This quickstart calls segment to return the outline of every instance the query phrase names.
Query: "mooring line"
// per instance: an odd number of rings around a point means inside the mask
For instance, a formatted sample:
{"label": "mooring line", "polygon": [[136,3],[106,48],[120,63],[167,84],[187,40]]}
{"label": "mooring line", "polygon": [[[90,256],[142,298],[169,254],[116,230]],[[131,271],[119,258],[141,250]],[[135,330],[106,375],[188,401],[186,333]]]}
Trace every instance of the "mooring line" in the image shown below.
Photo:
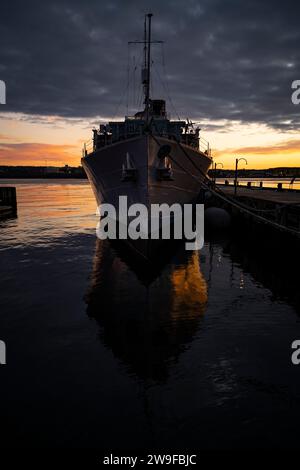
{"label": "mooring line", "polygon": [[[203,186],[213,194],[217,197],[230,204],[239,210],[255,218],[261,222],[271,226],[285,232],[287,232],[298,237],[300,236],[300,232],[291,228],[285,226],[259,215],[252,212],[251,208],[244,205],[234,200],[229,197],[222,191],[218,187],[219,193],[215,190],[208,184],[203,181],[201,184]],[[211,183],[211,180],[207,176],[195,163],[190,157],[175,137],[175,140],[181,149],[188,159],[193,165],[201,174],[205,180]],[[194,175],[182,165],[176,161],[176,159],[170,155],[167,156],[179,167],[188,174],[195,180],[199,183],[198,178]],[[153,134],[151,130],[149,130],[152,137],[159,147],[161,145]]]}

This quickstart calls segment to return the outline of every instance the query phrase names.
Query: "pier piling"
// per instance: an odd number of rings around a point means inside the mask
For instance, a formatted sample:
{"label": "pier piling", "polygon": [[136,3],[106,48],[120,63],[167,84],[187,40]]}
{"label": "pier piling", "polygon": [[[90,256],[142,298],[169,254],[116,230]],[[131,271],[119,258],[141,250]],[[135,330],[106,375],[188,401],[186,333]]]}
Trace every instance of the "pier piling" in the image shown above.
{"label": "pier piling", "polygon": [[14,187],[10,187],[2,186],[4,187],[0,187],[0,217],[8,216],[12,215],[16,215],[17,211],[17,201],[16,188]]}
{"label": "pier piling", "polygon": [[234,220],[238,220],[240,223],[245,222],[257,228],[257,224],[264,226],[265,233],[267,229],[272,229],[274,234],[278,232],[282,232],[293,236],[300,240],[300,192],[286,191],[282,189],[273,190],[256,188],[252,187],[248,184],[247,187],[240,187],[237,196],[235,193],[235,187],[226,185],[222,187],[224,198],[220,198],[216,195],[206,199],[206,208],[213,206],[223,208],[231,214]]}

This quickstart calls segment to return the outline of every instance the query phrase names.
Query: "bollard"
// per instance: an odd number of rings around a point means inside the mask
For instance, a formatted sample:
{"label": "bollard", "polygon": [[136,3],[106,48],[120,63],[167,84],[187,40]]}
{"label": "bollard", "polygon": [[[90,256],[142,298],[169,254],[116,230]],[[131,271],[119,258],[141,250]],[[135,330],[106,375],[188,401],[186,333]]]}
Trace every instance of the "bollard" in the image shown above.
{"label": "bollard", "polygon": [[261,181],[259,185],[260,188],[263,188],[263,182]]}

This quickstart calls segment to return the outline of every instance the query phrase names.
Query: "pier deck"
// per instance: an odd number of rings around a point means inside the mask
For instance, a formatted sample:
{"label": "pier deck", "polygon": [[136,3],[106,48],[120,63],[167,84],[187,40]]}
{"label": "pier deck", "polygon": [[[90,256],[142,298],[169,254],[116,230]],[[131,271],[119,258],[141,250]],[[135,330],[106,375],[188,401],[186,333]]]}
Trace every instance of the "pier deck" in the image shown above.
{"label": "pier deck", "polygon": [[[278,204],[300,204],[300,192],[296,192],[285,190],[280,191],[273,189],[264,189],[254,188],[250,189],[245,187],[239,186],[237,189],[237,197],[249,198],[256,199],[267,202]],[[231,196],[234,196],[234,186],[219,185],[223,192]]]}
{"label": "pier deck", "polygon": [[236,196],[234,193],[234,186],[222,185],[216,185],[222,191],[225,197],[227,196],[231,199],[218,198],[217,194],[207,200],[207,207],[212,206],[223,207],[236,219],[247,221],[255,227],[257,223],[267,225],[277,231],[281,231],[295,235],[300,239],[300,192],[294,191],[270,189],[250,188],[238,186]]}

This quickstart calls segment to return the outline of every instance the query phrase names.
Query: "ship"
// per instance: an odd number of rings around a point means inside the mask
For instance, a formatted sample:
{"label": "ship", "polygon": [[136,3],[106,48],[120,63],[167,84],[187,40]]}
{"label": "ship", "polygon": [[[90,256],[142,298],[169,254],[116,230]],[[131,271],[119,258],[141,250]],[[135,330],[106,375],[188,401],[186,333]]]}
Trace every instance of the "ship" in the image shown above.
{"label": "ship", "polygon": [[201,185],[206,178],[207,173],[212,161],[209,143],[200,134],[201,129],[189,120],[172,120],[167,113],[165,100],[151,98],[150,93],[152,60],[151,55],[151,47],[156,41],[152,41],[152,14],[145,14],[144,26],[144,37],[142,41],[134,41],[143,45],[143,64],[141,72],[141,80],[144,98],[143,109],[132,116],[127,116],[121,121],[112,121],[105,124],[100,124],[98,129],[93,129],[93,136],[90,150],[85,143],[83,150],[82,165],[86,173],[94,193],[98,206],[106,202],[118,208],[119,196],[127,196],[128,204],[142,203],[149,208],[153,204],[161,204],[165,203],[170,206],[176,203],[183,205],[195,202],[199,196]]}

